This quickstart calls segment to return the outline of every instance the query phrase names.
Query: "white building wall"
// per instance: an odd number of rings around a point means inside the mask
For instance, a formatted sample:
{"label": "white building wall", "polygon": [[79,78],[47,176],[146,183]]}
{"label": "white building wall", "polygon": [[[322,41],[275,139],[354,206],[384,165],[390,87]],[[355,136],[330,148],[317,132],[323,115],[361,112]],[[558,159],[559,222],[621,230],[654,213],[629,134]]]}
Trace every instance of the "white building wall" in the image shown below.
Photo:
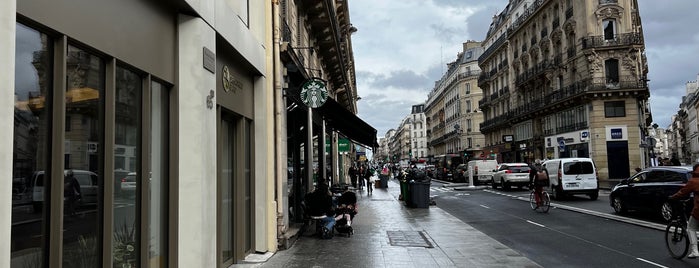
{"label": "white building wall", "polygon": [[16,1],[0,1],[0,40],[4,40],[0,44],[0,70],[4,70],[0,74],[0,127],[3,131],[3,138],[0,142],[0,177],[0,210],[0,237],[4,237],[0,243],[0,267],[10,267],[10,250],[11,236],[12,188],[13,156],[13,140],[6,137],[13,137],[14,108],[15,53],[15,41]]}
{"label": "white building wall", "polygon": [[180,61],[178,71],[178,87],[174,104],[179,112],[176,119],[179,136],[177,136],[179,163],[174,164],[178,167],[179,179],[177,211],[178,223],[178,246],[177,267],[216,267],[217,237],[216,225],[217,211],[216,201],[217,187],[216,109],[208,109],[205,103],[210,90],[216,89],[215,75],[201,67],[202,55],[202,47],[206,47],[216,53],[216,33],[203,19],[181,15],[178,18],[178,57]]}

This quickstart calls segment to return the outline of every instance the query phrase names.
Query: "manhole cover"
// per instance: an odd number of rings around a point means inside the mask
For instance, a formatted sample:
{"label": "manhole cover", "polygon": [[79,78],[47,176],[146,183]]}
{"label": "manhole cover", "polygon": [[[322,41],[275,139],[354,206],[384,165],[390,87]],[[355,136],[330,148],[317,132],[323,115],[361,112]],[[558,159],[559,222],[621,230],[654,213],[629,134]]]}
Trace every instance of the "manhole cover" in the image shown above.
{"label": "manhole cover", "polygon": [[430,242],[426,234],[422,231],[387,231],[388,236],[391,246],[412,247],[419,247],[432,248],[434,247]]}

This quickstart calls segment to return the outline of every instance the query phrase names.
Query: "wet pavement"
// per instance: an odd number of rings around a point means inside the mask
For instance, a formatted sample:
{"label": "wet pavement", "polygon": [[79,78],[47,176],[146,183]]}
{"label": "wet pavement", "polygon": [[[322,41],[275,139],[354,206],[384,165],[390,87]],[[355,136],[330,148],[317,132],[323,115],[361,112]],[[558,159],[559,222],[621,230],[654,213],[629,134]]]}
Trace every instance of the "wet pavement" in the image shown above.
{"label": "wet pavement", "polygon": [[234,265],[240,267],[459,267],[542,267],[536,263],[435,206],[427,208],[410,208],[405,206],[403,202],[398,200],[400,189],[397,180],[390,179],[388,188],[373,189],[373,195],[367,195],[366,191],[358,191],[358,203],[359,211],[352,224],[355,234],[350,237],[336,236],[326,241],[313,235],[313,228],[301,235],[290,249],[278,251],[263,263],[240,265]]}

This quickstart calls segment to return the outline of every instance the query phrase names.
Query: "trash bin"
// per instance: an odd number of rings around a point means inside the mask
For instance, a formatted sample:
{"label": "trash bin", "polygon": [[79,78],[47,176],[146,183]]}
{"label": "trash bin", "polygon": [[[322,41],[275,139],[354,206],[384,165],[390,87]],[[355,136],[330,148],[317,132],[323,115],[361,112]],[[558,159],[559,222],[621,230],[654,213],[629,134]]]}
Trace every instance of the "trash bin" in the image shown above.
{"label": "trash bin", "polygon": [[388,188],[388,175],[379,175],[380,180],[381,184],[381,188]]}
{"label": "trash bin", "polygon": [[410,189],[408,181],[400,180],[400,186],[402,199],[405,203],[407,206],[411,206],[410,201]]}
{"label": "trash bin", "polygon": [[429,201],[430,195],[429,197],[430,185],[430,181],[417,181],[411,182],[410,189],[410,200],[412,204],[412,207],[419,208],[429,208]]}

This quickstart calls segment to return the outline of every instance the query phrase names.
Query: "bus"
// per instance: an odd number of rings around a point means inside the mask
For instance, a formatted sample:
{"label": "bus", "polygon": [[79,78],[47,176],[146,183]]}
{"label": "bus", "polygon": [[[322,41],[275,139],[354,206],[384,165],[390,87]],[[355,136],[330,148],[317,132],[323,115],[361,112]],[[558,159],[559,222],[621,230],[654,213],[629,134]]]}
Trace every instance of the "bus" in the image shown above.
{"label": "bus", "polygon": [[436,167],[434,178],[449,181],[454,181],[454,177],[455,171],[458,165],[463,164],[463,157],[459,154],[446,154],[442,155],[438,155],[433,157],[433,163]]}

